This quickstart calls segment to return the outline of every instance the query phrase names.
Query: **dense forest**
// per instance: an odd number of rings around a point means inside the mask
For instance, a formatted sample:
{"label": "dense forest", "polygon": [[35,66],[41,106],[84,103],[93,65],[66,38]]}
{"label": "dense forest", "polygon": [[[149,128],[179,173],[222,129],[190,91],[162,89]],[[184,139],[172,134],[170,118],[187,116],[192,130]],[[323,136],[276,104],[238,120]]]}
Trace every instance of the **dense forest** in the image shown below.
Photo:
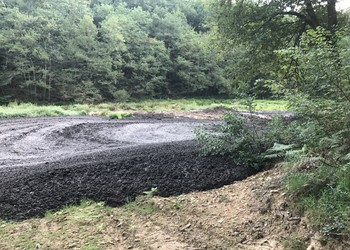
{"label": "dense forest", "polygon": [[[336,1],[326,1],[310,0],[306,1],[282,0],[259,1],[253,0],[221,1],[191,0],[81,0],[76,1],[30,0],[2,0],[0,6],[0,102],[5,103],[11,100],[45,103],[120,101],[130,98],[156,98],[223,95],[236,97],[242,94],[252,94],[260,98],[271,97],[272,93],[285,96],[298,86],[308,86],[303,91],[313,91],[312,95],[319,95],[324,89],[326,84],[319,84],[330,77],[339,80],[336,60],[347,63],[348,54],[347,50],[350,40],[348,33],[349,15],[344,11],[336,11]],[[325,52],[330,46],[323,44],[321,56],[324,60],[319,60],[318,51],[309,49],[311,43],[318,46],[323,37],[337,36],[338,60]],[[326,59],[330,64],[326,71],[321,70]]]}
{"label": "dense forest", "polygon": [[180,0],[80,0],[76,1],[66,0],[59,1],[49,0],[6,0],[0,2],[0,92],[2,102],[13,100],[37,102],[92,102],[125,100],[130,96],[137,98],[144,97],[151,98],[227,94],[231,92],[231,83],[225,72],[225,63],[223,59],[219,59],[211,41],[208,22],[209,11],[201,0],[184,1]]}

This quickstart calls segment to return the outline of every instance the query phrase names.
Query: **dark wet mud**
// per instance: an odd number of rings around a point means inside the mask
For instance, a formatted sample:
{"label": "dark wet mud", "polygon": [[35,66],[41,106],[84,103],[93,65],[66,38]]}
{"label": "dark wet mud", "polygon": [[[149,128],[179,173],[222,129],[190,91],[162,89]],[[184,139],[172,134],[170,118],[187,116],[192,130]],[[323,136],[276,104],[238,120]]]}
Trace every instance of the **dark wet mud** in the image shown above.
{"label": "dark wet mud", "polygon": [[208,124],[208,121],[188,119],[166,119],[162,118],[136,119],[113,121],[100,117],[57,117],[50,118],[4,119],[0,120],[0,217],[4,219],[23,219],[42,215],[49,210],[57,210],[65,205],[78,203],[83,199],[91,199],[97,201],[103,201],[112,206],[118,206],[152,188],[157,187],[159,196],[177,195],[188,192],[216,188],[243,179],[255,172],[247,167],[236,166],[230,159],[217,157],[199,157],[199,145],[194,140],[195,136],[193,130],[197,127]]}

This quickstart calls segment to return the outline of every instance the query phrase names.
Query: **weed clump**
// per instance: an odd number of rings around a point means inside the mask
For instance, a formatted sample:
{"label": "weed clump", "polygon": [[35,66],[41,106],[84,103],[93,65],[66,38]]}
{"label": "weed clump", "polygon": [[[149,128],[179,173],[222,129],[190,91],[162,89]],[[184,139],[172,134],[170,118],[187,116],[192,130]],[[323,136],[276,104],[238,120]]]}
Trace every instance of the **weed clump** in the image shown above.
{"label": "weed clump", "polygon": [[133,116],[132,115],[131,113],[113,113],[109,115],[109,118],[112,119],[121,119],[129,117]]}

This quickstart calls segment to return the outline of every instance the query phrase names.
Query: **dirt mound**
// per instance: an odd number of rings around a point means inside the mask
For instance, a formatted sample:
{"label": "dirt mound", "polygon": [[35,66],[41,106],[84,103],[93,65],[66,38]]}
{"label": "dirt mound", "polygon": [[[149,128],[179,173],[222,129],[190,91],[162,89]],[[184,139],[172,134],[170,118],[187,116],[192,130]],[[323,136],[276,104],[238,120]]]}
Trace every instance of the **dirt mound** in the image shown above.
{"label": "dirt mound", "polygon": [[[252,174],[253,170],[245,167],[237,166],[229,159],[214,157],[203,158],[198,156],[198,145],[193,141],[194,135],[192,130],[204,123],[193,120],[179,120],[175,119],[166,121],[150,120],[145,121],[137,120],[108,121],[104,118],[95,118],[69,117],[63,118],[9,119],[0,121],[1,142],[0,153],[0,214],[2,218],[11,219],[22,219],[30,217],[43,215],[47,210],[55,210],[65,205],[76,203],[85,198],[101,201],[113,206],[123,204],[127,199],[131,199],[152,187],[157,187],[161,196],[167,196],[180,194],[198,190],[206,190],[219,187],[244,178]],[[9,123],[12,128],[8,128]]]}
{"label": "dirt mound", "polygon": [[192,142],[180,144],[165,144],[131,148],[94,154],[81,158],[77,157],[56,162],[50,162],[25,168],[21,167],[0,170],[2,178],[0,184],[0,213],[3,218],[14,219],[21,219],[41,215],[48,210],[55,210],[67,204],[77,203],[84,198],[100,201],[105,201],[108,205],[122,205],[127,199],[131,199],[152,187],[157,187],[159,195],[164,196],[177,195],[197,190],[205,190],[215,188],[230,183],[235,180],[241,180],[254,172],[244,167],[236,167],[228,159],[218,158],[200,158]]}
{"label": "dirt mound", "polygon": [[163,112],[159,111],[161,112],[152,111],[154,112],[137,112],[133,113],[133,118],[129,118],[132,119],[136,119],[149,120],[147,119],[155,120],[172,119],[174,119],[175,118],[173,113]]}

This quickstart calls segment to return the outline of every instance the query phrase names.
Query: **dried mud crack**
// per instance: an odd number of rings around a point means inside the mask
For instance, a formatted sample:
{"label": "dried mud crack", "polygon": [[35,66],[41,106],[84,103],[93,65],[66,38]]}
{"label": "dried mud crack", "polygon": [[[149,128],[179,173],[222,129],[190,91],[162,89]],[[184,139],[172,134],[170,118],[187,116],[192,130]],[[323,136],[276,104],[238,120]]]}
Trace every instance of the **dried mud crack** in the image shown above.
{"label": "dried mud crack", "polygon": [[153,117],[149,119],[136,119],[113,121],[100,117],[57,117],[50,118],[0,119],[0,217],[4,219],[22,219],[42,215],[48,210],[56,210],[65,205],[77,203],[83,199],[91,199],[97,201],[102,201],[114,206],[123,204],[128,198],[133,198],[154,187],[158,187],[158,194],[162,196],[171,196],[198,190],[206,190],[219,187],[244,178],[254,173],[246,167],[236,166],[228,159],[213,157],[202,158],[198,156],[198,146],[194,140],[193,129],[209,121],[185,118],[179,119],[162,119],[162,117]]}

